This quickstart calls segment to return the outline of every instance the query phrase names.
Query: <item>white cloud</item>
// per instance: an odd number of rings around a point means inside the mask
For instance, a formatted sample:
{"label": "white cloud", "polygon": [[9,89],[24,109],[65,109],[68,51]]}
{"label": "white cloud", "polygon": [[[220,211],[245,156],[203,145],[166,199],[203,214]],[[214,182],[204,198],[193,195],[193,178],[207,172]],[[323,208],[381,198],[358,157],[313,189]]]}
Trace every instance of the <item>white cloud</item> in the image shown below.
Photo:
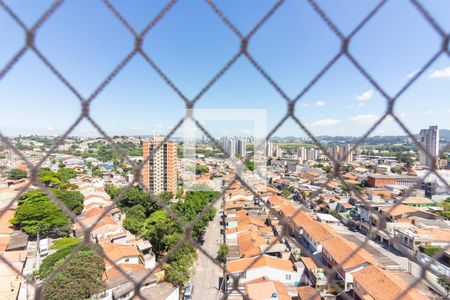
{"label": "white cloud", "polygon": [[321,100],[315,102],[315,106],[320,107],[324,106],[326,104],[325,101],[319,101]]}
{"label": "white cloud", "polygon": [[337,119],[327,118],[325,119],[317,120],[310,124],[310,126],[315,127],[319,127],[332,126],[337,124],[341,122],[341,120]]}
{"label": "white cloud", "polygon": [[363,114],[359,115],[351,116],[349,119],[352,121],[364,123],[370,123],[375,122],[378,118],[376,115],[372,114]]}
{"label": "white cloud", "polygon": [[386,116],[386,117],[384,121],[387,122],[393,122],[395,120],[394,117],[393,117],[390,115]]}
{"label": "white cloud", "polygon": [[360,101],[366,101],[370,100],[373,96],[374,95],[374,91],[373,90],[370,90],[366,91],[361,94],[356,96],[356,98]]}
{"label": "white cloud", "polygon": [[429,115],[432,114],[433,114],[434,111],[433,110],[429,110],[424,113]]}
{"label": "white cloud", "polygon": [[300,106],[304,106],[305,107],[309,106],[309,103],[305,102],[300,102]]}
{"label": "white cloud", "polygon": [[417,69],[409,73],[405,76],[405,78],[410,79],[414,77],[420,70],[421,69]]}
{"label": "white cloud", "polygon": [[444,69],[438,70],[433,71],[433,72],[427,77],[431,79],[446,78],[450,78],[450,66]]}

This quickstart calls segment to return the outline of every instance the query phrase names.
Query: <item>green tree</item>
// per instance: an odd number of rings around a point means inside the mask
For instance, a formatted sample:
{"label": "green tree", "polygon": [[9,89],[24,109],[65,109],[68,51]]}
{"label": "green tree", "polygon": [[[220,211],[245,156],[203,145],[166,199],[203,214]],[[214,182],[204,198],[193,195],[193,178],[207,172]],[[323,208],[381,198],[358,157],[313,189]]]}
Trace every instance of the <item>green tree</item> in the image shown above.
{"label": "green tree", "polygon": [[61,299],[67,300],[78,299],[86,299],[96,294],[105,290],[106,286],[102,279],[102,275],[105,270],[104,261],[98,254],[91,250],[78,252],[44,287],[43,293],[45,299],[52,299],[56,300]]}
{"label": "green tree", "polygon": [[80,240],[78,238],[68,237],[64,237],[66,238],[61,238],[54,241],[50,248],[51,249],[59,250],[73,245],[77,245],[78,244]]}
{"label": "green tree", "polygon": [[57,173],[52,171],[48,168],[42,168],[39,173],[38,179],[42,182],[47,186],[56,186],[61,183],[61,181],[57,175]]}
{"label": "green tree", "polygon": [[190,243],[184,243],[171,257],[168,262],[164,267],[165,273],[165,279],[170,282],[176,286],[182,286],[186,284],[189,279],[191,275],[190,268],[194,262],[197,256],[195,250]]}
{"label": "green tree", "polygon": [[247,161],[245,165],[246,165],[246,166],[250,171],[254,171],[255,167],[254,161],[252,160],[248,160],[250,161]]}
{"label": "green tree", "polygon": [[68,208],[76,214],[78,215],[82,212],[83,206],[84,196],[78,191],[71,191],[56,189],[51,189],[55,194],[57,198],[61,200],[67,208]]}
{"label": "green tree", "polygon": [[160,207],[152,200],[150,196],[146,191],[139,187],[131,187],[128,191],[124,196],[118,203],[119,208],[128,208],[139,204],[143,206],[146,210],[146,215],[149,215],[158,209]]}
{"label": "green tree", "polygon": [[169,204],[171,199],[173,198],[173,194],[170,192],[164,192],[160,194],[159,197],[160,200],[167,205],[168,204]]}
{"label": "green tree", "polygon": [[203,165],[198,165],[198,163],[195,167],[195,172],[197,175],[201,175],[202,174],[207,173],[209,172],[209,168],[208,167]]}
{"label": "green tree", "polygon": [[176,198],[179,199],[183,196],[184,192],[184,191],[183,187],[179,187],[176,193]]}
{"label": "green tree", "polygon": [[124,227],[132,233],[135,234],[140,234],[145,222],[146,218],[145,209],[142,205],[138,204],[126,210],[126,218],[124,222]]}
{"label": "green tree", "polygon": [[154,253],[159,257],[164,253],[168,251],[173,245],[173,243],[170,243],[172,235],[176,234],[180,234],[181,230],[180,226],[175,222],[165,210],[160,210],[151,214],[149,218],[146,220],[143,231],[143,236],[152,244]]}
{"label": "green tree", "polygon": [[62,182],[67,182],[72,178],[76,177],[77,174],[75,170],[68,168],[60,168],[56,173],[56,177]]}
{"label": "green tree", "polygon": [[95,167],[92,172],[92,175],[95,177],[101,177],[103,176],[103,172],[99,169],[101,168]]}
{"label": "green tree", "polygon": [[[211,201],[211,200],[219,194],[217,192],[209,191],[190,191],[186,193],[186,197],[184,201],[180,201],[174,204],[173,207],[174,211],[185,221],[190,222],[194,220],[203,210]],[[193,238],[199,239],[203,233],[204,229],[207,225],[214,217],[216,213],[216,209],[213,207],[208,210],[208,212],[194,225],[193,232]]]}
{"label": "green tree", "polygon": [[391,172],[394,173],[398,174],[402,174],[402,170],[401,168],[393,167],[392,169],[391,167]]}
{"label": "green tree", "polygon": [[440,205],[443,209],[439,214],[445,218],[450,219],[450,197],[444,201],[440,203]]}
{"label": "green tree", "polygon": [[117,158],[117,155],[111,147],[111,146],[104,145],[100,145],[97,151],[97,159],[104,162],[109,161],[111,161]]}
{"label": "green tree", "polygon": [[13,180],[17,180],[22,179],[27,177],[27,172],[19,169],[11,169],[8,177]]}
{"label": "green tree", "polygon": [[30,235],[35,235],[39,233],[55,232],[61,234],[67,234],[70,230],[70,221],[63,211],[56,206],[45,194],[38,190],[35,190],[25,193],[18,202],[19,205],[17,209],[14,217],[10,222],[15,225]]}
{"label": "green tree", "polygon": [[111,198],[115,198],[118,194],[119,195],[122,190],[122,188],[120,188],[112,184],[106,184],[105,186],[105,190]]}
{"label": "green tree", "polygon": [[218,251],[217,257],[219,260],[220,261],[224,263],[226,262],[228,253],[229,252],[229,248],[227,244],[221,244]]}
{"label": "green tree", "polygon": [[186,263],[177,261],[165,265],[163,269],[164,269],[165,273],[165,280],[172,283],[174,285],[178,287],[184,286],[188,281],[191,275],[190,270],[190,265]]}

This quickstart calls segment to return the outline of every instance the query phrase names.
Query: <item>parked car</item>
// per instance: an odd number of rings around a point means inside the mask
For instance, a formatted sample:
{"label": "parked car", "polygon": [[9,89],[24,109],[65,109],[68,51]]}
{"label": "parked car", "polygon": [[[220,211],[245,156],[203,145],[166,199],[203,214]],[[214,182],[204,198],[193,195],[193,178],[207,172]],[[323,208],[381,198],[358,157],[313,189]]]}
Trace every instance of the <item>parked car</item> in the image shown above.
{"label": "parked car", "polygon": [[47,238],[43,239],[42,238],[39,242],[39,254],[42,256],[46,256],[48,254],[49,246],[49,239]]}
{"label": "parked car", "polygon": [[183,299],[186,300],[192,300],[193,295],[194,291],[194,287],[192,283],[188,283],[186,287],[184,292]]}

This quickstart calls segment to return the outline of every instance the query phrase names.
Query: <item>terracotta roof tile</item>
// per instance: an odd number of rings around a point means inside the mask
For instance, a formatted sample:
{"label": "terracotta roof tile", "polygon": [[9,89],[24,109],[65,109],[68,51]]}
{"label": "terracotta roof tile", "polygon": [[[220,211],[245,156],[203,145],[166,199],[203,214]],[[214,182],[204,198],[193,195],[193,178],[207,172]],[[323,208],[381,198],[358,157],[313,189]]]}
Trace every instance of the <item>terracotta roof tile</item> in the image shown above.
{"label": "terracotta roof tile", "polygon": [[262,255],[264,256],[260,256],[252,258],[245,258],[233,261],[228,262],[226,265],[227,270],[231,273],[241,272],[249,268],[251,269],[266,266],[277,269],[294,272],[294,267],[291,261],[278,258],[266,255]]}
{"label": "terracotta roof tile", "polygon": [[272,296],[273,293],[276,292],[279,300],[291,300],[291,298],[288,294],[286,287],[281,283],[277,281],[272,280],[263,278],[258,278],[253,280],[246,283],[245,286],[245,291],[248,296],[250,300],[266,300],[273,299]]}
{"label": "terracotta roof tile", "polygon": [[319,300],[321,299],[320,295],[317,290],[310,286],[302,286],[297,288],[297,292],[300,300]]}
{"label": "terracotta roof tile", "polygon": [[[363,290],[375,300],[392,300],[397,299],[408,286],[408,284],[391,272],[374,266],[369,266],[359,271],[353,273],[353,277],[356,284],[361,286]],[[416,288],[413,288],[401,298],[406,300],[425,299],[429,299],[424,295],[420,294]]]}

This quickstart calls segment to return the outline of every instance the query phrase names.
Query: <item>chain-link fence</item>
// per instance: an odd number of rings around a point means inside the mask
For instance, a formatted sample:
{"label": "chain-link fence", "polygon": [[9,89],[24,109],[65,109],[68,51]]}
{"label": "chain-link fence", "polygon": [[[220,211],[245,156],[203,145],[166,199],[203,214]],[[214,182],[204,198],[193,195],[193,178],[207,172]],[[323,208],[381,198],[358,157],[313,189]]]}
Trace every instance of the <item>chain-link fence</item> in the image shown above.
{"label": "chain-link fence", "polygon": [[[84,119],[93,125],[108,142],[123,160],[133,167],[134,180],[113,200],[116,204],[133,185],[141,183],[142,170],[147,161],[138,164],[128,158],[123,151],[92,117],[90,113],[91,104],[127,65],[134,56],[141,56],[150,68],[154,70],[185,104],[187,113],[178,122],[150,156],[157,152],[164,143],[169,140],[187,119],[193,120],[200,130],[224,153],[222,146],[201,122],[197,121],[192,110],[209,89],[218,82],[227,71],[240,59],[246,59],[278,94],[285,100],[286,113],[277,124],[266,136],[266,142],[289,119],[293,120],[328,158],[334,166],[332,175],[308,199],[315,198],[332,180],[337,180],[349,190],[372,212],[371,204],[343,177],[341,168],[343,162],[330,155],[329,151],[309,130],[302,119],[297,117],[294,110],[299,101],[339,60],[347,59],[354,67],[386,100],[386,111],[353,146],[353,150],[357,149],[377,128],[386,118],[392,118],[420,150],[425,152],[432,160],[436,160],[424,147],[394,112],[397,101],[439,57],[450,57],[449,42],[450,36],[418,0],[411,0],[408,5],[415,8],[442,40],[441,45],[427,61],[408,81],[398,92],[391,96],[349,50],[349,45],[353,39],[383,8],[388,1],[380,1],[348,35],[344,34],[316,1],[308,0],[309,4],[338,39],[341,46],[339,50],[295,97],[291,98],[257,61],[249,50],[249,45],[255,35],[279,9],[285,1],[280,0],[258,21],[248,33],[242,33],[213,0],[206,0],[205,4],[216,14],[218,18],[235,36],[240,48],[192,99],[188,98],[166,74],[143,48],[143,43],[147,36],[172,9],[177,4],[176,0],[169,1],[141,32],[137,31],[113,4],[107,0],[102,1],[106,8],[126,29],[134,40],[133,48],[93,92],[88,98],[83,97],[76,87],[76,82],[70,82],[35,44],[36,37],[49,18],[56,14],[65,1],[59,0],[54,2],[44,13],[33,26],[28,27],[8,4],[0,0],[1,9],[22,29],[25,38],[23,45],[0,71],[0,81],[2,81],[27,52],[31,52],[80,100],[81,112],[77,118],[38,163],[32,164],[13,144],[6,136],[0,133],[1,141],[27,164],[30,174],[30,181],[9,204],[6,209],[2,210],[1,215],[33,185],[39,188],[84,231],[84,239],[44,282],[37,284],[30,278],[24,278],[27,282],[35,287],[35,299],[42,298],[43,286],[53,278],[58,271],[62,270],[81,248],[87,245],[103,257],[134,284],[135,297],[141,297],[140,288],[143,283],[157,268],[161,267],[184,242],[189,242],[223,270],[229,276],[229,288],[224,290],[223,297],[227,298],[231,293],[243,294],[239,282],[243,275],[237,276],[228,272],[223,264],[218,263],[213,254],[206,251],[191,235],[193,227],[217,202],[222,200],[227,191],[233,184],[238,183],[250,191],[256,199],[265,204],[272,215],[278,218],[282,229],[274,240],[247,268],[253,265],[277,243],[288,239],[304,250],[303,245],[290,236],[290,226],[301,209],[290,215],[286,215],[276,210],[245,182],[238,174],[206,208],[190,223],[184,221],[163,201],[149,191],[152,199],[183,227],[184,237],[141,279],[133,278],[112,260],[101,253],[90,238],[92,229],[114,206],[109,206],[92,226],[85,226],[72,211],[65,206],[38,178],[41,166]],[[332,268],[317,261],[326,271],[329,285],[334,287],[338,291],[343,291],[342,287],[336,283],[336,274],[342,266],[369,243],[369,234],[364,242],[348,254],[346,258]],[[420,280],[427,280],[425,274],[431,263],[425,264],[408,253],[403,254],[422,268],[421,275],[404,290],[397,298],[408,297],[409,290],[414,288]],[[433,167],[426,176],[433,174],[450,190],[449,185]],[[0,255],[1,260],[15,270],[15,265]],[[404,195],[400,203],[418,186],[413,186]],[[385,231],[380,228],[371,228],[372,232]],[[244,163],[252,159],[253,153],[245,158]],[[443,252],[448,251],[448,247],[434,256],[439,257]],[[348,294],[342,293],[342,297],[349,298]],[[20,274],[20,270],[15,271]]]}

